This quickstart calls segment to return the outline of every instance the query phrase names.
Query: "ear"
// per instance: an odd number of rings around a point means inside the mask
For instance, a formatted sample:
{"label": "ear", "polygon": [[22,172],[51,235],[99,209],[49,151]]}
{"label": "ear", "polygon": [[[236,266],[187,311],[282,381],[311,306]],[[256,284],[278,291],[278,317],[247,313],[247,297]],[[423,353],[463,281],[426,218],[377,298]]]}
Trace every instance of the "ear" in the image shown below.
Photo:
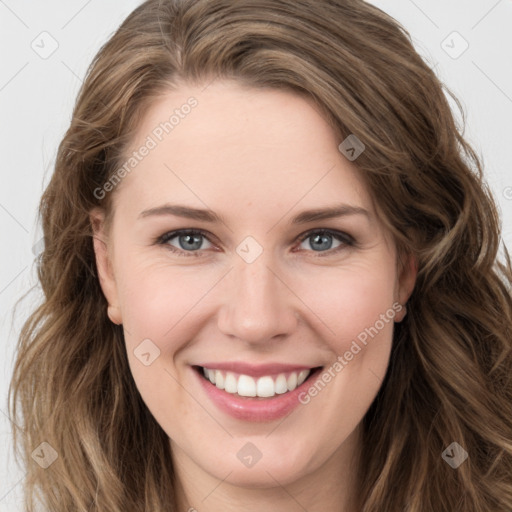
{"label": "ear", "polygon": [[413,254],[409,253],[403,258],[399,258],[397,286],[395,292],[395,299],[402,307],[400,311],[396,313],[394,321],[397,322],[401,322],[405,316],[407,312],[406,304],[412,294],[416,281],[418,270],[417,258]]}
{"label": "ear", "polygon": [[105,226],[105,215],[102,209],[96,208],[91,211],[89,215],[93,234],[93,243],[95,258],[99,281],[104,295],[109,305],[107,312],[110,319],[113,323],[120,325],[122,321],[118,300],[118,293],[113,271],[107,236]]}

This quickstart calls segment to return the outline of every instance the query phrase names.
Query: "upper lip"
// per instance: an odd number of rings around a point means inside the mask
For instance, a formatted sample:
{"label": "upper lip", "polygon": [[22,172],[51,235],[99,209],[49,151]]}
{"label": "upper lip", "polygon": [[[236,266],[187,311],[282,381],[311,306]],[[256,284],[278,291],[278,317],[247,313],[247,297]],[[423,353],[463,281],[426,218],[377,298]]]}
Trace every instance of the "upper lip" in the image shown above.
{"label": "upper lip", "polygon": [[318,366],[295,364],[270,363],[258,365],[244,362],[236,362],[206,362],[201,364],[200,366],[210,369],[215,369],[229,371],[254,377],[258,377],[289,372],[305,370],[309,370],[317,367]]}

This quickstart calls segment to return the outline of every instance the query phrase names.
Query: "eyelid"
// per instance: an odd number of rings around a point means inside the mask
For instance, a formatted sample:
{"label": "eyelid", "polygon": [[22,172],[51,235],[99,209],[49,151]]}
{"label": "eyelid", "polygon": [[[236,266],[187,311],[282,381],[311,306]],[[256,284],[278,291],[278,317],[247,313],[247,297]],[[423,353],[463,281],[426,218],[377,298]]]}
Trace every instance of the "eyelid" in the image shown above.
{"label": "eyelid", "polygon": [[[301,235],[299,235],[298,240],[302,242],[314,234],[327,234],[331,235],[335,238],[339,239],[339,241],[349,244],[355,245],[355,240],[352,236],[345,232],[333,229],[325,228],[315,228],[308,231]],[[323,252],[328,252],[327,250]]]}
{"label": "eyelid", "polygon": [[194,251],[186,251],[167,244],[168,241],[181,235],[185,234],[198,235],[202,236],[208,240],[212,244],[216,245],[211,239],[216,239],[213,234],[201,229],[195,228],[183,228],[181,229],[169,231],[159,236],[154,240],[154,244],[161,245],[167,245],[167,248],[172,252],[179,255],[186,256],[200,256],[204,250]]}
{"label": "eyelid", "polygon": [[[323,251],[306,251],[314,253],[314,257],[320,257],[332,255],[345,248],[350,247],[356,247],[357,243],[353,236],[343,231],[329,228],[313,228],[297,236],[295,240],[301,243],[314,234],[327,234],[340,241],[342,245],[336,248]],[[216,237],[207,231],[196,228],[183,228],[177,230],[169,231],[158,237],[154,240],[154,244],[166,245],[168,241],[183,234],[189,234],[202,236],[208,240],[211,244],[215,244]],[[169,250],[174,253],[183,256],[201,256],[204,250],[191,251],[187,251],[168,245]]]}

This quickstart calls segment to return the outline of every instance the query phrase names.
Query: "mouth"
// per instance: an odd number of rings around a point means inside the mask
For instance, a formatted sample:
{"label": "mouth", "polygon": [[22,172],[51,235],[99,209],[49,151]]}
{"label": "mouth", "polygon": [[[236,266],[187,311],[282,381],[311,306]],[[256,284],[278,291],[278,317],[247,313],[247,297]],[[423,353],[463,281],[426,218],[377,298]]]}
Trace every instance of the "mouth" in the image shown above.
{"label": "mouth", "polygon": [[193,366],[193,368],[203,380],[207,381],[216,388],[238,398],[244,398],[256,400],[261,399],[271,399],[279,395],[286,395],[294,391],[313,376],[319,373],[323,367],[314,367],[276,373],[270,373],[266,375],[254,376],[216,368],[209,368],[201,366]]}

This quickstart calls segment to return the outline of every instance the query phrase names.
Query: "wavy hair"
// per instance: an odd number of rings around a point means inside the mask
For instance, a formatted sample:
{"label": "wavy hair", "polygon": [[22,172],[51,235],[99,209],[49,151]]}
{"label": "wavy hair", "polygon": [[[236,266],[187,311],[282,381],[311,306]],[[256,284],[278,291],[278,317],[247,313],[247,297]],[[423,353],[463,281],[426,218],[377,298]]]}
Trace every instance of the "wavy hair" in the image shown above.
{"label": "wavy hair", "polygon": [[[409,33],[389,15],[360,0],[148,0],[133,11],[95,57],[80,91],[67,132],[59,146],[54,172],[39,204],[46,245],[36,264],[44,299],[26,320],[21,331],[9,395],[9,415],[22,426],[13,432],[17,458],[21,456],[27,469],[25,507],[33,512],[37,494],[47,510],[55,512],[174,511],[174,478],[168,439],[139,396],[128,365],[122,327],[110,323],[96,270],[89,213],[95,206],[112,215],[112,193],[99,200],[96,193],[116,172],[150,102],[179,83],[206,84],[220,76],[252,87],[285,89],[314,99],[340,140],[354,133],[367,147],[355,162],[401,255],[414,254],[419,265],[416,285],[408,304],[409,315],[395,327],[391,359],[383,385],[365,417],[361,471],[358,481],[361,512],[430,512],[435,511],[510,512],[512,506],[512,268],[508,250],[500,258],[501,228],[496,204],[484,180],[480,158],[464,138],[447,100],[447,93],[462,106],[415,50]],[[45,470],[32,461],[31,452],[44,440],[56,450],[59,458]],[[456,440],[470,455],[456,471],[440,457],[444,449]]]}

